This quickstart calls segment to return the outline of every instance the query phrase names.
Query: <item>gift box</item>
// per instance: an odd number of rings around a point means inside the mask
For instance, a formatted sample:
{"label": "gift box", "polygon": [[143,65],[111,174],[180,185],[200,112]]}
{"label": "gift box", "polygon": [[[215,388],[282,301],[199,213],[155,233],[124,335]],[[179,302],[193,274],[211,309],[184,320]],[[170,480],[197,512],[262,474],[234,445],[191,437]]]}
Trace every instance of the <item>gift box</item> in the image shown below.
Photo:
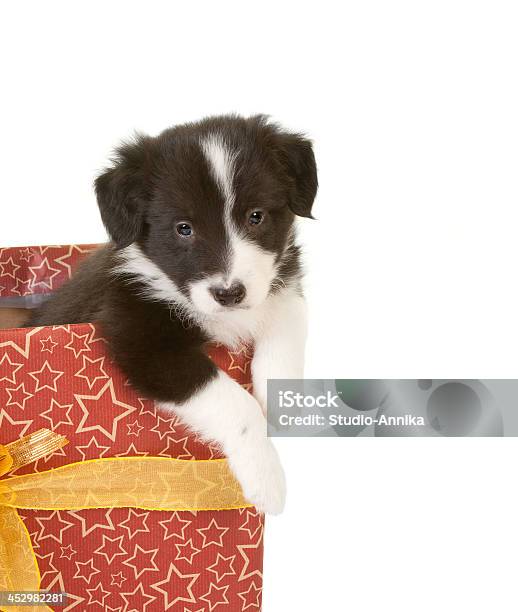
{"label": "gift box", "polygon": [[[29,311],[69,278],[76,265],[96,247],[92,245],[0,248],[0,446],[0,550],[0,592],[26,587],[68,594],[63,608],[48,602],[47,609],[72,610],[207,612],[261,610],[263,538],[263,516],[247,503],[218,449],[197,439],[174,415],[157,409],[153,401],[138,394],[112,360],[100,329],[92,323],[34,328],[19,328]],[[250,355],[247,346],[233,352],[216,344],[206,348],[209,355],[219,367],[250,391]]]}

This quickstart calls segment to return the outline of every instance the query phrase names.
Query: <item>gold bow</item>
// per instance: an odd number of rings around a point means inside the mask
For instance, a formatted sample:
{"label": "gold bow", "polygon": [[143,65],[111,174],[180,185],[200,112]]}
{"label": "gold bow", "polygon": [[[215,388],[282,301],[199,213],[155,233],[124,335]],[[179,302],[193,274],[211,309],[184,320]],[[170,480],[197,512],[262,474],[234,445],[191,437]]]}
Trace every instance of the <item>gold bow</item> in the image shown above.
{"label": "gold bow", "polygon": [[[16,509],[51,510],[76,510],[80,509],[134,507],[150,510],[188,511],[225,510],[250,507],[243,495],[239,484],[231,473],[226,459],[206,460],[182,460],[164,457],[133,457],[103,458],[74,463],[43,472],[0,479],[0,591],[37,591],[40,587],[40,573],[29,535]],[[64,437],[44,429],[4,446],[0,445],[0,477],[13,470],[55,451],[69,442]],[[3,606],[2,610],[28,612],[32,607]],[[39,606],[34,611],[50,611],[50,608]]]}

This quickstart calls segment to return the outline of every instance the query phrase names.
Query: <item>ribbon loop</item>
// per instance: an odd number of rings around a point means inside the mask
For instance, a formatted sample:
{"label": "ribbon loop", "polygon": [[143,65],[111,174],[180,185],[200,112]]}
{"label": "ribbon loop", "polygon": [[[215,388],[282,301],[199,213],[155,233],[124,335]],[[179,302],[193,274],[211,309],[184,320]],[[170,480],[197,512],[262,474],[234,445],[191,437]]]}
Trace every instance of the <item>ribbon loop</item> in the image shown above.
{"label": "ribbon loop", "polygon": [[[6,449],[12,460],[12,464],[9,470],[14,470],[33,462],[50,454],[65,446],[69,442],[64,435],[57,434],[46,428],[44,428],[25,436],[20,439],[5,445],[4,449]],[[7,473],[0,470],[0,475]]]}
{"label": "ribbon loop", "polygon": [[6,446],[0,444],[0,477],[4,475],[9,472],[12,468],[13,464],[13,459]]}

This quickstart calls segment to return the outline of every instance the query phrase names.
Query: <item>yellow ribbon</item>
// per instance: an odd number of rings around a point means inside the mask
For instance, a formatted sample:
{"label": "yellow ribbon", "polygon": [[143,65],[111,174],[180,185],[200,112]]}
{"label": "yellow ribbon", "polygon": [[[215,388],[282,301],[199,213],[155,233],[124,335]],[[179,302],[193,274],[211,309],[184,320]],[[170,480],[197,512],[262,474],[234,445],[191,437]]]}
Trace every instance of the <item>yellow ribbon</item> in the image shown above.
{"label": "yellow ribbon", "polygon": [[[232,474],[225,459],[209,460],[182,460],[170,458],[140,456],[136,457],[104,458],[70,464],[43,472],[0,479],[0,591],[38,591],[40,586],[40,575],[30,537],[16,509],[51,510],[76,510],[80,509],[134,507],[150,510],[189,511],[224,510],[251,507],[243,495],[239,484]],[[13,443],[0,447],[0,478],[10,470],[53,452],[68,442],[65,438],[47,430],[41,430]],[[32,607],[4,606],[2,610],[28,612]],[[33,609],[39,612],[51,610],[40,606]]]}

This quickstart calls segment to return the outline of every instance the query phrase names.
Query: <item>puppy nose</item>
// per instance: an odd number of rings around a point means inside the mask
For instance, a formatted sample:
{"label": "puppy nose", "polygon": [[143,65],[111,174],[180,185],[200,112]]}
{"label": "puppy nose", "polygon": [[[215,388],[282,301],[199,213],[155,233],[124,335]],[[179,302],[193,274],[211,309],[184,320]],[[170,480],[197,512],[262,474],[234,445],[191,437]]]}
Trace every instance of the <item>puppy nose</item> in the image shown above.
{"label": "puppy nose", "polygon": [[220,304],[224,306],[232,306],[240,303],[244,299],[246,292],[244,285],[239,282],[234,283],[228,288],[221,286],[212,287],[210,290],[215,300]]}

